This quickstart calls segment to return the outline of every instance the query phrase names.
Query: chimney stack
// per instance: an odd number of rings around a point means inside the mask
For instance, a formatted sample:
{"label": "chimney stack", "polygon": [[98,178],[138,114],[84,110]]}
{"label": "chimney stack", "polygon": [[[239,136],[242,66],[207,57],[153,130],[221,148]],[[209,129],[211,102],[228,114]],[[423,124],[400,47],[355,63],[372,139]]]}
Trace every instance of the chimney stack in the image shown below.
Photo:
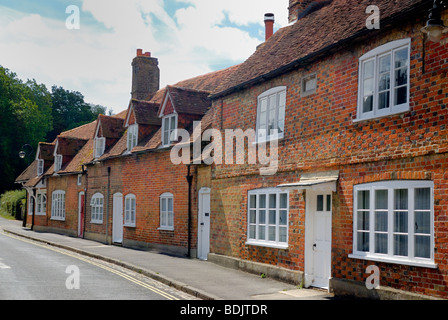
{"label": "chimney stack", "polygon": [[132,99],[143,100],[147,99],[151,94],[153,94],[159,90],[160,82],[160,71],[158,65],[158,58],[152,58],[150,52],[143,53],[143,49],[137,49],[137,56],[133,59],[132,64],[133,73],[132,74],[132,88],[131,95]]}
{"label": "chimney stack", "polygon": [[289,9],[288,7],[289,13],[289,23],[296,21],[300,13],[301,13],[315,0],[289,0]]}
{"label": "chimney stack", "polygon": [[265,39],[266,41],[273,35],[274,31],[274,24],[275,20],[274,15],[273,13],[266,13],[264,17],[265,27]]}

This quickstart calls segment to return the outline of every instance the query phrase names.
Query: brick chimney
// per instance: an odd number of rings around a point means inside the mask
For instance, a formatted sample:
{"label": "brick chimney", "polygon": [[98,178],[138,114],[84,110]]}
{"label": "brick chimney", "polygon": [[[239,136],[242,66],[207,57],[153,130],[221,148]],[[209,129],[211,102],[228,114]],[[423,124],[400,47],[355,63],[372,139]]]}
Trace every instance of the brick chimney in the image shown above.
{"label": "brick chimney", "polygon": [[131,93],[132,99],[142,100],[147,99],[149,95],[154,93],[159,90],[160,82],[160,71],[158,65],[158,59],[151,57],[151,53],[147,52],[143,53],[142,49],[137,49],[137,56],[133,59],[132,64],[132,89]]}
{"label": "brick chimney", "polygon": [[298,17],[299,13],[303,12],[306,8],[307,6],[313,2],[315,1],[311,0],[289,0],[289,9],[288,7],[289,13],[289,23],[294,22]]}
{"label": "brick chimney", "polygon": [[274,25],[275,21],[274,14],[272,13],[266,13],[264,17],[265,27],[265,38],[266,42],[273,34],[274,32]]}
{"label": "brick chimney", "polygon": [[331,2],[331,0],[289,0],[289,23],[291,23],[297,20],[299,16],[307,10],[308,9],[312,9],[309,7],[313,7],[312,10],[313,11],[317,10]]}

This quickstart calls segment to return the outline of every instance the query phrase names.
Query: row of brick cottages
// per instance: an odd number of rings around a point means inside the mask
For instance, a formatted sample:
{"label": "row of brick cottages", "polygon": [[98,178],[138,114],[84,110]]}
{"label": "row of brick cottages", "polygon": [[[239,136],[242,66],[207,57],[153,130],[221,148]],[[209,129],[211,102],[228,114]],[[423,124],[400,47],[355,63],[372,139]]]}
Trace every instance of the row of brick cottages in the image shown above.
{"label": "row of brick cottages", "polygon": [[[432,1],[376,1],[382,15],[380,30],[366,29],[365,0],[349,7],[346,0],[323,1],[319,4],[290,0],[290,24],[272,35],[241,65],[188,80],[162,90],[144,89],[138,94],[136,87],[158,77],[142,66],[134,69],[133,98],[127,112],[113,117],[100,116],[96,122],[61,134],[53,144],[40,144],[37,159],[19,179],[36,201],[27,222],[33,219],[34,228],[78,235],[108,243],[114,242],[176,252],[237,266],[249,271],[256,265],[265,267],[265,274],[308,286],[327,288],[337,293],[380,297],[395,292],[444,298],[448,296],[448,259],[447,111],[448,92],[446,82],[448,51],[446,36],[439,42],[429,41],[421,31]],[[191,132],[193,120],[202,119],[202,129],[213,128],[224,134],[226,129],[254,129],[258,135],[245,148],[278,146],[278,166],[274,172],[263,173],[261,164],[244,164],[214,163],[210,165],[173,165],[169,157],[174,143],[167,138],[170,130],[186,128]],[[365,284],[370,275],[366,268],[373,265],[378,267],[380,290],[367,290]],[[262,128],[278,128],[278,134],[272,137]],[[139,53],[135,61],[156,61]],[[448,12],[444,9],[441,17],[446,21]],[[45,210],[45,192],[50,197]],[[216,142],[214,151],[219,154],[219,146]]]}

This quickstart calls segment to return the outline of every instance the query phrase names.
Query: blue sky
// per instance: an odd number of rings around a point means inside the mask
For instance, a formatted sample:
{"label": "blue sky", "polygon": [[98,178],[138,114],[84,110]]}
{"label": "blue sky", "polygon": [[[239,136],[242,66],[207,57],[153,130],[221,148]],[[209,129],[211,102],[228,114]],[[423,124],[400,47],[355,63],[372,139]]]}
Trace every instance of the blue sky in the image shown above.
{"label": "blue sky", "polygon": [[[252,54],[258,44],[264,41],[263,13],[272,12],[276,15],[276,29],[286,25],[289,0],[149,0],[0,0],[0,65],[14,71],[22,80],[33,79],[50,87],[56,85],[83,93],[87,102],[104,105],[117,113],[127,108],[130,96],[131,72],[131,62],[138,48],[151,52],[153,57],[158,57],[161,71],[161,87],[192,77],[240,63]],[[68,5],[76,5],[80,10],[80,28],[72,31],[66,27],[66,19],[71,15],[66,13]]]}

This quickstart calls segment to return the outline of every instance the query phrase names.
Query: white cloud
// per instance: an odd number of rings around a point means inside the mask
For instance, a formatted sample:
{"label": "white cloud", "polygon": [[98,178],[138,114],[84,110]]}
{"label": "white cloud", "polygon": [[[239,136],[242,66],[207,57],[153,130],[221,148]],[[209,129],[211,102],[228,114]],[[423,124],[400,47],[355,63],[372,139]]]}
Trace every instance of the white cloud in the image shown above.
{"label": "white cloud", "polygon": [[[33,78],[50,86],[54,84],[62,86],[67,89],[79,91],[85,95],[86,101],[112,107],[118,112],[126,108],[130,96],[131,74],[131,63],[137,48],[152,52],[153,56],[158,58],[161,71],[161,85],[163,86],[211,71],[213,65],[243,62],[261,41],[248,33],[246,28],[252,24],[262,26],[264,13],[273,11],[276,15],[277,27],[286,25],[288,0],[229,0],[225,1],[209,0],[176,0],[180,3],[189,5],[189,7],[177,10],[173,16],[168,16],[164,0],[84,0],[81,10],[81,30],[68,30],[65,26],[65,21],[47,18],[34,14],[25,14],[0,6],[0,64],[17,73],[22,79]],[[91,14],[104,28],[83,22],[83,14]]]}

